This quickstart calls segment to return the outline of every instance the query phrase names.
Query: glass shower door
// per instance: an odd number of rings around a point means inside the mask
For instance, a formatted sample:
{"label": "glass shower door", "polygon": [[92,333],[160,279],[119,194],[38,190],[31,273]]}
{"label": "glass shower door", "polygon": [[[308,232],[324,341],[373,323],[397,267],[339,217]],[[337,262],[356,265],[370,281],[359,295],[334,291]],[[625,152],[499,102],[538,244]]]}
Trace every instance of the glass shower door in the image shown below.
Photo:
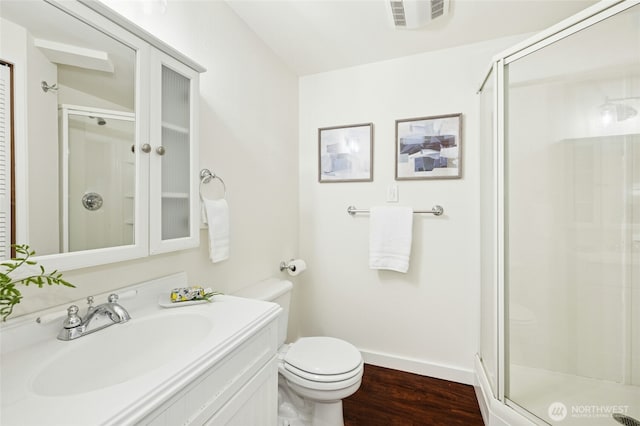
{"label": "glass shower door", "polygon": [[505,68],[505,150],[506,338],[507,374],[505,395],[509,401],[551,424],[574,425],[616,425],[615,417],[630,416],[640,420],[640,160],[640,6],[636,6],[512,61]]}

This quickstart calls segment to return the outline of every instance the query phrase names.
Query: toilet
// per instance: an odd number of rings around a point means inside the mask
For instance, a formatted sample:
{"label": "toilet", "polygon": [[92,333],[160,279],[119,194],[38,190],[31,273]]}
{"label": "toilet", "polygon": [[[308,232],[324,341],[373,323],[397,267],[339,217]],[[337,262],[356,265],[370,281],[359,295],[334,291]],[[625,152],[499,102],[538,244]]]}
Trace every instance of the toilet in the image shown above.
{"label": "toilet", "polygon": [[343,426],[342,400],[356,392],[361,384],[363,372],[363,359],[357,348],[348,342],[332,337],[304,337],[291,344],[285,344],[287,331],[292,283],[286,280],[270,279],[249,286],[233,295],[242,297],[263,300],[277,303],[282,307],[283,311],[278,321],[278,368],[279,372],[278,383],[278,426]]}

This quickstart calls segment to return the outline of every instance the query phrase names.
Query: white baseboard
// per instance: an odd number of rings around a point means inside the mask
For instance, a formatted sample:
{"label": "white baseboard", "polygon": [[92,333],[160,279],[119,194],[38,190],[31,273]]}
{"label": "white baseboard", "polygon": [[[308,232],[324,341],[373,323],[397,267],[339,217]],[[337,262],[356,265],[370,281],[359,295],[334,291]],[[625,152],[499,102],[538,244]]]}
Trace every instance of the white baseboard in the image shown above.
{"label": "white baseboard", "polygon": [[450,381],[464,384],[475,385],[475,375],[473,370],[433,363],[426,361],[407,358],[394,355],[363,350],[361,350],[365,363],[381,367],[389,368]]}

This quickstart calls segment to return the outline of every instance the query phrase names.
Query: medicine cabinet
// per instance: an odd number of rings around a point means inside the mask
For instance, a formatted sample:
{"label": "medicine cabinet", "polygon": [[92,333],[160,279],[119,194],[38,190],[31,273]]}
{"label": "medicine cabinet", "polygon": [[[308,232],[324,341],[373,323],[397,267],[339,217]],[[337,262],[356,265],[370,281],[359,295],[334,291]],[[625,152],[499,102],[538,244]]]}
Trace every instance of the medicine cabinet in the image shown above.
{"label": "medicine cabinet", "polygon": [[[99,2],[91,1],[37,1],[3,0],[0,10],[0,60],[9,68],[13,103],[11,117],[4,119],[13,129],[13,157],[16,164],[0,180],[14,197],[13,218],[0,232],[4,253],[11,243],[28,244],[37,252],[36,260],[45,266],[65,270],[98,265],[199,246],[198,157],[198,120],[199,76],[204,68]],[[10,147],[10,140],[4,137],[0,144]]]}

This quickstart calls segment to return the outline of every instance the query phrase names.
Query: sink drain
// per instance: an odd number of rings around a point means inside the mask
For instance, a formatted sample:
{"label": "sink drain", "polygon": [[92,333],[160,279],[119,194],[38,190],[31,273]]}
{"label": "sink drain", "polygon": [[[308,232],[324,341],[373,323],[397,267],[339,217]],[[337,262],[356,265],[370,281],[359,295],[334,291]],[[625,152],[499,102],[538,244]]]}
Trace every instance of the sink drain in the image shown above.
{"label": "sink drain", "polygon": [[629,416],[617,413],[616,413],[612,415],[613,419],[622,424],[626,426],[640,426],[640,421],[637,420]]}

